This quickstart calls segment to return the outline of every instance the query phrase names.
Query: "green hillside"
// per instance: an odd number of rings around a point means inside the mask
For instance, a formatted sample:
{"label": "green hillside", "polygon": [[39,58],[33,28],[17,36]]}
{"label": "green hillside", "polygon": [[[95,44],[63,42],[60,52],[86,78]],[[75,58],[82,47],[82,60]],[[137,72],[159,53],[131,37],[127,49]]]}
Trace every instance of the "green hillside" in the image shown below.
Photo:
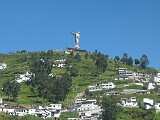
{"label": "green hillside", "polygon": [[[67,59],[66,64],[67,62],[67,66],[62,68],[52,67],[51,73],[57,78],[62,77],[64,73],[68,72],[70,74],[77,74],[72,76],[72,84],[70,88],[66,98],[65,97],[64,101],[59,101],[59,102],[64,104],[64,106],[66,106],[73,101],[77,94],[78,93],[83,93],[89,85],[106,82],[109,81],[113,81],[115,76],[118,74],[118,69],[119,67],[126,68],[131,71],[147,73],[154,74],[158,72],[156,69],[147,67],[146,69],[142,69],[138,66],[131,66],[127,65],[124,63],[120,62],[116,62],[110,58],[106,57],[108,65],[106,71],[102,72],[97,69],[96,62],[98,58],[98,54],[93,53],[88,55],[89,56],[82,55],[74,56],[65,54],[62,50],[61,52],[53,51],[50,50],[46,52],[20,52],[9,54],[0,54],[0,63],[5,63],[7,64],[7,68],[3,70],[0,70],[0,87],[2,88],[3,83],[8,80],[13,81],[14,80],[16,75],[18,74],[22,74],[30,70],[33,64],[33,60],[42,59],[50,61],[54,63],[55,60],[60,59]],[[21,83],[21,88],[18,94],[18,98],[17,98],[13,101],[17,103],[17,104],[21,104],[25,105],[29,104],[33,105],[42,104],[47,104],[48,102],[45,98],[37,97],[35,97],[31,90],[30,86],[25,83]],[[1,90],[0,95],[4,100],[8,100],[6,95]],[[101,93],[92,93],[91,97],[99,97],[96,95],[103,95],[103,94],[102,90]],[[69,67],[70,66],[71,66],[75,68],[75,70],[71,71]],[[12,101],[14,100],[10,99],[8,99]],[[76,73],[73,72],[76,70]]]}

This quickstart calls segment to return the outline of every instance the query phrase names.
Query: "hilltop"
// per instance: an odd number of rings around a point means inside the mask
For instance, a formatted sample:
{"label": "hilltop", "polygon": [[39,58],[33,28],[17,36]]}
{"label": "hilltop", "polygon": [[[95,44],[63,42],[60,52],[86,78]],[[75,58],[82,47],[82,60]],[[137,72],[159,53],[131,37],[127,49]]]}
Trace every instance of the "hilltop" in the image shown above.
{"label": "hilltop", "polygon": [[[39,83],[27,82],[22,82],[18,84],[20,84],[20,88],[14,100],[11,96],[8,100],[8,96],[3,92],[3,88],[0,92],[0,95],[4,101],[9,101],[25,107],[32,105],[46,105],[50,103],[62,103],[65,108],[77,98],[85,94],[89,85],[91,85],[110,82],[114,82],[115,85],[123,85],[132,83],[134,81],[115,81],[115,76],[117,76],[119,68],[125,68],[129,71],[141,73],[146,73],[152,76],[159,72],[154,68],[147,67],[147,65],[143,68],[138,64],[134,65],[133,60],[130,63],[131,57],[124,56],[123,58],[119,58],[116,55],[115,58],[109,58],[108,56],[96,51],[92,53],[80,54],[79,53],[75,55],[71,54],[66,54],[65,51],[58,51],[48,50],[47,52],[43,51],[37,52],[28,52],[23,50],[15,53],[5,54],[0,54],[0,63],[4,63],[7,64],[7,68],[0,70],[0,86],[2,89],[4,84],[7,80],[11,82],[17,79],[17,75],[26,74],[27,71],[35,73],[32,76],[32,81],[37,78],[39,81]],[[111,90],[104,90],[102,91],[95,92],[91,92],[85,97],[90,98],[96,98],[97,100],[101,100],[101,96],[106,92]],[[48,96],[45,95],[46,90],[48,90],[43,88],[48,87],[54,87],[54,91],[47,91]],[[135,85],[127,87],[133,89],[143,89],[142,87]],[[44,89],[45,91],[39,91],[41,92],[45,92],[40,94],[35,92],[36,88],[41,90]],[[139,97],[139,102],[142,97],[140,95],[136,95]],[[147,95],[145,96],[151,98],[153,95]],[[57,93],[58,88],[58,92],[62,92],[59,96]],[[64,88],[66,92],[64,94],[63,90]],[[156,101],[160,99],[155,97]],[[51,77],[47,77],[49,73]],[[122,90],[117,88],[114,90]],[[63,83],[63,80],[67,81]],[[57,87],[55,84],[59,84]],[[51,92],[56,94],[50,94]],[[129,97],[130,95],[124,96]],[[34,75],[37,77],[35,79]],[[47,82],[43,82],[47,80],[48,78]],[[62,85],[60,84],[65,84],[64,86]]]}
{"label": "hilltop", "polygon": [[[76,76],[72,77],[73,81],[72,85],[68,94],[68,97],[72,96],[73,92],[72,91],[76,89],[75,94],[80,92],[84,92],[88,85],[94,84],[109,80],[110,81],[114,80],[114,75],[115,77],[118,73],[118,69],[121,68],[126,68],[131,71],[146,73],[153,74],[153,75],[159,71],[155,69],[147,67],[146,69],[141,69],[140,67],[136,66],[130,66],[125,64],[121,62],[115,62],[113,59],[106,57],[108,65],[105,72],[101,74],[99,70],[97,70],[96,61],[98,54],[98,53],[91,53],[86,56],[84,55],[75,56],[66,54],[65,55],[64,51],[54,51],[50,50],[46,52],[43,51],[39,52],[31,52],[21,51],[13,54],[0,54],[0,63],[5,63],[7,64],[7,68],[3,70],[0,70],[0,86],[2,87],[3,82],[7,80],[13,81],[11,80],[17,79],[14,77],[18,74],[23,74],[30,70],[34,59],[41,59],[48,60],[53,62],[56,60],[64,59],[68,60],[66,61],[68,66],[74,66],[74,67],[77,71]],[[19,93],[20,97],[15,101],[19,104],[36,104],[31,100],[33,99],[26,96],[31,96],[32,94],[30,91],[30,86],[25,85],[25,83],[22,83],[22,87]],[[51,73],[56,77],[60,77],[61,76],[67,71],[68,67],[64,67],[52,67]],[[1,96],[4,97],[6,96],[4,94],[1,90]]]}

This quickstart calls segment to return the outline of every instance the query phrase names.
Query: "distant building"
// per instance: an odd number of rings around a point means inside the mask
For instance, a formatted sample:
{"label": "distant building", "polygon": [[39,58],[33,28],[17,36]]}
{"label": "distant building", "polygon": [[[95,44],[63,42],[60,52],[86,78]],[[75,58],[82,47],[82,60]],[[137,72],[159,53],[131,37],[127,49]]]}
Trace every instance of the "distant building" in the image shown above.
{"label": "distant building", "polygon": [[131,97],[127,98],[121,98],[121,105],[124,107],[138,107],[138,103],[136,99],[136,97]]}
{"label": "distant building", "polygon": [[156,111],[156,112],[160,112],[160,103],[155,103],[154,107]]}
{"label": "distant building", "polygon": [[111,89],[115,88],[115,85],[111,82],[106,83],[104,84],[105,83],[101,84],[98,84],[90,86],[88,86],[89,91],[97,91],[104,90]]}
{"label": "distant building", "polygon": [[7,64],[5,63],[0,63],[0,70],[7,68]]}
{"label": "distant building", "polygon": [[21,83],[21,82],[25,82],[30,80],[33,74],[32,73],[27,71],[25,74],[17,74],[16,77],[16,82]]}
{"label": "distant building", "polygon": [[151,90],[156,88],[156,87],[155,83],[148,83],[148,88],[146,89]]}
{"label": "distant building", "polygon": [[154,103],[153,99],[146,98],[142,98],[144,99],[141,101],[141,107],[145,109],[152,109],[154,107]]}
{"label": "distant building", "polygon": [[94,109],[95,105],[97,101],[96,99],[91,99],[87,100],[86,98],[78,98],[80,99],[76,99],[70,106],[73,110],[78,111],[90,110]]}
{"label": "distant building", "polygon": [[151,82],[155,83],[160,84],[160,73],[156,73],[158,74],[156,76],[152,76],[150,79]]}
{"label": "distant building", "polygon": [[118,73],[118,74],[119,75],[115,76],[115,80],[139,80],[140,81],[141,80],[143,82],[149,82],[149,80],[151,76],[148,74],[141,73],[137,73],[132,71],[127,71],[127,68],[119,68]]}
{"label": "distant building", "polygon": [[87,51],[85,50],[78,49],[70,48],[66,48],[68,49],[64,52],[67,54],[71,54],[76,55],[76,54],[85,55]]}
{"label": "distant building", "polygon": [[66,66],[65,62],[66,62],[67,59],[57,59],[59,60],[55,60],[53,66],[54,67],[62,68]]}
{"label": "distant building", "polygon": [[119,76],[126,75],[127,69],[128,68],[119,68]]}

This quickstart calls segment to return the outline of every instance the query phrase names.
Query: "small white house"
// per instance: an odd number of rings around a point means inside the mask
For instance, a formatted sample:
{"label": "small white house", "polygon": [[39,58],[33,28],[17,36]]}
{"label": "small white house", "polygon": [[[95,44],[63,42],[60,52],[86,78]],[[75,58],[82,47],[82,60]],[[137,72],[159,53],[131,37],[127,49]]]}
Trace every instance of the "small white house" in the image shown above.
{"label": "small white house", "polygon": [[92,85],[88,86],[89,91],[98,91],[102,90],[102,86],[99,84],[95,84],[97,85]]}
{"label": "small white house", "polygon": [[86,101],[88,99],[84,98],[79,98],[75,100],[75,103],[81,103]]}
{"label": "small white house", "polygon": [[160,112],[160,103],[155,103],[154,107],[155,107],[156,112]]}
{"label": "small white house", "polygon": [[83,111],[94,110],[95,109],[95,105],[92,103],[88,102],[84,102],[77,107],[77,111]]}
{"label": "small white house", "polygon": [[61,63],[57,65],[58,68],[65,67],[65,64],[63,63]]}
{"label": "small white house", "polygon": [[17,78],[16,81],[16,82],[21,83],[21,82],[25,82],[31,79],[32,73],[28,72],[24,73],[26,74],[18,74],[16,78]]}
{"label": "small white house", "polygon": [[11,114],[9,115],[13,115],[13,114],[15,110],[16,109],[10,109],[12,108],[8,109],[7,109],[6,113]]}
{"label": "small white house", "polygon": [[102,89],[111,89],[115,88],[115,84],[114,86],[113,82],[109,82],[105,84],[102,84]]}
{"label": "small white house", "polygon": [[23,116],[28,115],[28,110],[26,109],[15,109],[14,114],[15,112],[15,115],[19,116]]}
{"label": "small white house", "polygon": [[50,105],[46,107],[46,109],[52,112],[54,112],[58,110],[61,110],[62,108],[62,104],[50,104]]}
{"label": "small white house", "polygon": [[[100,106],[96,105],[95,104],[95,109],[93,110],[83,111],[79,112],[79,115],[82,120],[86,120],[86,118],[89,118],[87,120],[98,120],[98,118],[101,114],[102,109],[101,108]],[[94,118],[95,119],[93,119],[93,118]]]}
{"label": "small white house", "polygon": [[152,109],[154,107],[154,103],[153,99],[146,98],[142,98],[144,99],[141,101],[141,107],[145,109]]}
{"label": "small white house", "polygon": [[34,108],[29,108],[28,110],[28,114],[31,115],[35,115],[36,111],[36,109]]}
{"label": "small white house", "polygon": [[155,83],[160,84],[160,73],[156,73],[158,74],[156,76],[152,76],[150,79],[151,82]]}
{"label": "small white house", "polygon": [[155,89],[155,83],[148,83],[148,88],[146,89],[150,90]]}
{"label": "small white house", "polygon": [[54,118],[59,118],[61,113],[61,112],[62,111],[58,110],[54,112]]}
{"label": "small white house", "polygon": [[96,99],[91,99],[87,100],[86,98],[81,98],[77,99],[70,105],[72,109],[78,111],[82,111],[91,110],[95,108],[95,105],[97,101]]}
{"label": "small white house", "polygon": [[138,107],[138,103],[136,99],[136,97],[131,97],[127,99],[125,98],[121,98],[121,103],[123,107]]}
{"label": "small white house", "polygon": [[97,91],[104,90],[111,89],[115,88],[115,84],[114,86],[113,82],[109,82],[107,83],[103,84],[105,83],[101,84],[97,84],[90,86],[88,86],[89,91]]}
{"label": "small white house", "polygon": [[0,63],[0,70],[7,68],[7,64],[3,63]]}

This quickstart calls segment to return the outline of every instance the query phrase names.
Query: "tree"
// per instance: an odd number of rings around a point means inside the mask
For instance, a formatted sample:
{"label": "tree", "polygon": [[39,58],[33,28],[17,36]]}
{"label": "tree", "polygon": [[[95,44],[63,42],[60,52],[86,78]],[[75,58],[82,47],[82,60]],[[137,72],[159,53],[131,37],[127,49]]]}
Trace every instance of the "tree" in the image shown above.
{"label": "tree", "polygon": [[10,84],[11,88],[11,95],[13,99],[17,98],[18,97],[18,93],[20,90],[20,84],[18,83],[14,80],[15,81],[13,81],[10,83],[11,85]]}
{"label": "tree", "polygon": [[114,60],[115,62],[119,62],[120,60],[119,56],[115,56]]}
{"label": "tree", "polygon": [[102,102],[102,110],[103,108],[102,115],[102,120],[116,120],[117,116],[121,111],[122,110],[120,106],[116,105],[118,104],[118,100],[115,96],[112,96],[108,97],[103,97]]}
{"label": "tree", "polygon": [[8,100],[11,94],[11,90],[10,81],[8,80],[4,82],[2,86],[3,86],[3,92],[8,96]]}
{"label": "tree", "polygon": [[142,69],[146,69],[147,65],[148,67],[149,61],[147,55],[142,55],[142,57],[140,59],[140,65]]}
{"label": "tree", "polygon": [[85,54],[85,59],[88,59],[89,55],[89,53],[87,51]]}
{"label": "tree", "polygon": [[85,97],[89,96],[90,94],[89,89],[87,88],[84,93],[85,93]]}
{"label": "tree", "polygon": [[122,57],[121,62],[126,63],[128,59],[128,57],[127,53],[124,53],[123,55],[123,59]]}
{"label": "tree", "polygon": [[70,75],[74,77],[78,76],[78,71],[77,67],[73,66],[70,70]]}
{"label": "tree", "polygon": [[[31,84],[31,90],[32,92],[37,98],[40,97],[46,98],[49,102],[56,102],[64,100],[66,96],[69,91],[70,86],[72,85],[72,81],[70,75],[66,72],[61,78],[57,78],[53,76],[53,77],[48,74],[50,74],[52,69],[52,65],[51,61],[44,60],[44,61],[40,59],[41,60],[34,60],[33,64],[30,71],[33,73],[30,84]],[[76,69],[73,69],[72,73],[75,77],[76,76],[78,72],[77,73]]]}
{"label": "tree", "polygon": [[108,66],[107,60],[105,56],[102,54],[101,54],[96,61],[96,63],[95,63],[97,67],[97,69],[102,71],[104,73],[106,70]]}
{"label": "tree", "polygon": [[20,89],[20,84],[15,81],[15,80],[11,82],[9,80],[3,83],[3,92],[8,96],[8,100],[10,97],[14,99],[17,97],[18,97],[18,93]]}
{"label": "tree", "polygon": [[94,62],[97,58],[97,54],[93,53],[90,55],[90,57]]}
{"label": "tree", "polygon": [[126,63],[127,65],[132,66],[133,66],[133,61],[132,57],[129,57]]}
{"label": "tree", "polygon": [[53,55],[53,50],[48,50],[47,53],[47,57],[48,59],[52,59]]}
{"label": "tree", "polygon": [[20,50],[22,51],[20,52],[24,54],[28,52],[25,50]]}
{"label": "tree", "polygon": [[139,65],[140,64],[140,60],[139,59],[135,59],[135,61],[134,59],[135,65]]}
{"label": "tree", "polygon": [[81,57],[79,53],[78,52],[75,56],[75,58],[77,61],[81,61]]}

